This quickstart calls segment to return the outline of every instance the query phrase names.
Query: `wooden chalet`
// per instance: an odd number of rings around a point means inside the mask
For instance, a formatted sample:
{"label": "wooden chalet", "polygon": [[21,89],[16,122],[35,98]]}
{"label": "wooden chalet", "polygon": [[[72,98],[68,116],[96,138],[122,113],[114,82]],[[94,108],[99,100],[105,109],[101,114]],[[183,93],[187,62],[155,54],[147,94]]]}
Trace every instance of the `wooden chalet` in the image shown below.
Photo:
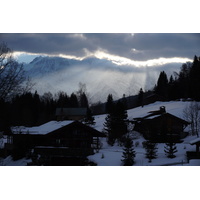
{"label": "wooden chalet", "polygon": [[138,118],[134,118],[134,123],[135,125],[134,130],[139,132],[143,134],[144,138],[155,142],[170,142],[168,141],[180,142],[182,138],[187,137],[187,133],[183,131],[189,123],[186,121],[171,114],[166,112],[164,105],[163,107],[160,107],[160,109],[155,111],[150,111],[146,116]]}
{"label": "wooden chalet", "polygon": [[[24,153],[30,152],[33,160],[33,164],[38,165],[84,165],[84,161],[88,155],[94,154],[94,150],[98,150],[100,147],[100,142],[99,137],[105,137],[105,135],[93,128],[83,124],[78,121],[67,121],[57,122],[53,121],[36,128],[29,129],[29,131],[25,130],[20,132],[16,132],[11,136],[9,136],[9,142],[11,142],[13,147],[13,152],[24,151]],[[53,122],[58,126],[52,126]],[[50,130],[51,126],[55,130]],[[10,151],[10,145],[7,144]]]}
{"label": "wooden chalet", "polygon": [[200,159],[200,138],[199,137],[191,141],[190,142],[191,145],[196,145],[196,151],[188,151],[186,152],[187,154],[188,161],[192,159]]}
{"label": "wooden chalet", "polygon": [[80,120],[86,117],[87,113],[87,108],[57,108],[56,111],[56,116],[57,120]]}

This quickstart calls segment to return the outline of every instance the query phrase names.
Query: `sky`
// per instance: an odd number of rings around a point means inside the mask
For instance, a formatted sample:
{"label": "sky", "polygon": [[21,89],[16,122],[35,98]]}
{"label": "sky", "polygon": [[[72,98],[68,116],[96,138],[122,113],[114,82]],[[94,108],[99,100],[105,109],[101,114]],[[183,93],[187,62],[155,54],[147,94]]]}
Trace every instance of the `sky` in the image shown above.
{"label": "sky", "polygon": [[58,56],[82,60],[87,57],[92,56],[102,59],[107,59],[112,61],[117,64],[121,65],[125,64],[137,66],[144,66],[149,65],[149,66],[165,64],[175,62],[183,62],[192,61],[194,56],[195,55],[199,56],[200,48],[200,33],[0,33],[0,42],[5,42],[14,52],[15,57],[21,62],[30,62],[35,57],[40,55],[53,56]]}

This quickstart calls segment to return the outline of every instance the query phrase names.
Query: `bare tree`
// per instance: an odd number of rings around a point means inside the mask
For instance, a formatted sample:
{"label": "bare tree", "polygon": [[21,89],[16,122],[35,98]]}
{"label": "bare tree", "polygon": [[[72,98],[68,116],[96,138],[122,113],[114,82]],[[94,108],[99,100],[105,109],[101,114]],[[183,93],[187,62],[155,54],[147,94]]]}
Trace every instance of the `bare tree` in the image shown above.
{"label": "bare tree", "polygon": [[7,99],[14,94],[18,93],[18,92],[22,91],[22,84],[26,79],[24,74],[23,65],[18,63],[13,57],[13,53],[11,49],[7,47],[8,46],[4,43],[1,43],[0,46],[0,99]]}
{"label": "bare tree", "polygon": [[86,104],[88,105],[90,104],[89,101],[89,93],[87,91],[86,84],[81,82],[79,82],[79,88],[77,92],[76,92],[79,102],[80,106],[85,105],[85,107],[87,107]]}
{"label": "bare tree", "polygon": [[183,111],[183,115],[185,119],[191,123],[191,127],[192,135],[197,135],[198,138],[199,136],[200,120],[200,104],[197,102],[191,102],[188,106],[187,105]]}

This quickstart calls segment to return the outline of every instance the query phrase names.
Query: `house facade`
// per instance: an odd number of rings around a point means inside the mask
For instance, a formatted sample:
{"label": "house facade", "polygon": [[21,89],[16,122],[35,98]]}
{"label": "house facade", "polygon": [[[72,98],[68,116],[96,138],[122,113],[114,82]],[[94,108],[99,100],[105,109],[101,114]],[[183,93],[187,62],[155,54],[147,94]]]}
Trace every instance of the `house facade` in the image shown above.
{"label": "house facade", "polygon": [[150,140],[157,142],[170,142],[168,141],[180,142],[183,138],[187,136],[187,133],[183,131],[187,126],[189,123],[186,121],[171,114],[166,112],[165,107],[161,107],[160,110],[154,111],[150,111],[146,116],[134,119],[134,123],[135,125],[134,130],[139,132],[142,133],[145,139]]}
{"label": "house facade", "polygon": [[57,108],[56,111],[56,116],[57,120],[61,121],[62,120],[80,120],[86,117],[87,113],[87,108]]}
{"label": "house facade", "polygon": [[186,154],[187,152],[187,157],[188,161],[192,159],[200,159],[200,139],[198,136],[197,138],[191,141],[190,142],[191,145],[196,145],[196,151],[187,151]]}
{"label": "house facade", "polygon": [[[14,156],[21,156],[18,154],[30,154],[33,161],[32,165],[84,165],[84,161],[88,155],[92,155],[97,150],[100,148],[100,144],[99,137],[105,137],[105,135],[95,129],[76,121],[64,121],[62,122],[54,122],[45,124],[37,128],[38,132],[33,129],[29,129],[28,133],[26,129],[24,132],[15,132],[10,139],[13,143],[9,145],[7,143],[4,147],[12,145],[12,149]],[[53,123],[55,124],[53,127]]]}

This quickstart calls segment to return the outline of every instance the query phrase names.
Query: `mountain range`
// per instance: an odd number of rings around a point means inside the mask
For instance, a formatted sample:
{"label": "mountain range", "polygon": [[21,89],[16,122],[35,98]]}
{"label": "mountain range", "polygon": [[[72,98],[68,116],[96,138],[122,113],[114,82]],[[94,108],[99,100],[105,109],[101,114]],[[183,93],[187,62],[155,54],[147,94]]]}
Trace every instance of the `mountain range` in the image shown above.
{"label": "mountain range", "polygon": [[93,57],[89,57],[85,59],[81,60],[70,59],[59,57],[38,56],[32,62],[23,65],[27,76],[29,76],[34,83],[35,83],[34,90],[37,90],[40,95],[46,92],[56,93],[59,91],[65,91],[69,96],[72,92],[76,92],[78,90],[78,86],[80,82],[86,84],[87,91],[89,95],[90,102],[105,102],[107,98],[108,94],[112,94],[114,99],[122,98],[123,94],[128,96],[137,94],[142,87],[145,90],[151,89],[155,86],[160,72],[164,70],[168,75],[172,75],[174,71],[179,71],[182,64],[180,63],[173,63],[165,65],[149,67],[150,66],[142,67],[138,67],[130,65],[118,65],[109,60],[104,59],[100,59]]}

